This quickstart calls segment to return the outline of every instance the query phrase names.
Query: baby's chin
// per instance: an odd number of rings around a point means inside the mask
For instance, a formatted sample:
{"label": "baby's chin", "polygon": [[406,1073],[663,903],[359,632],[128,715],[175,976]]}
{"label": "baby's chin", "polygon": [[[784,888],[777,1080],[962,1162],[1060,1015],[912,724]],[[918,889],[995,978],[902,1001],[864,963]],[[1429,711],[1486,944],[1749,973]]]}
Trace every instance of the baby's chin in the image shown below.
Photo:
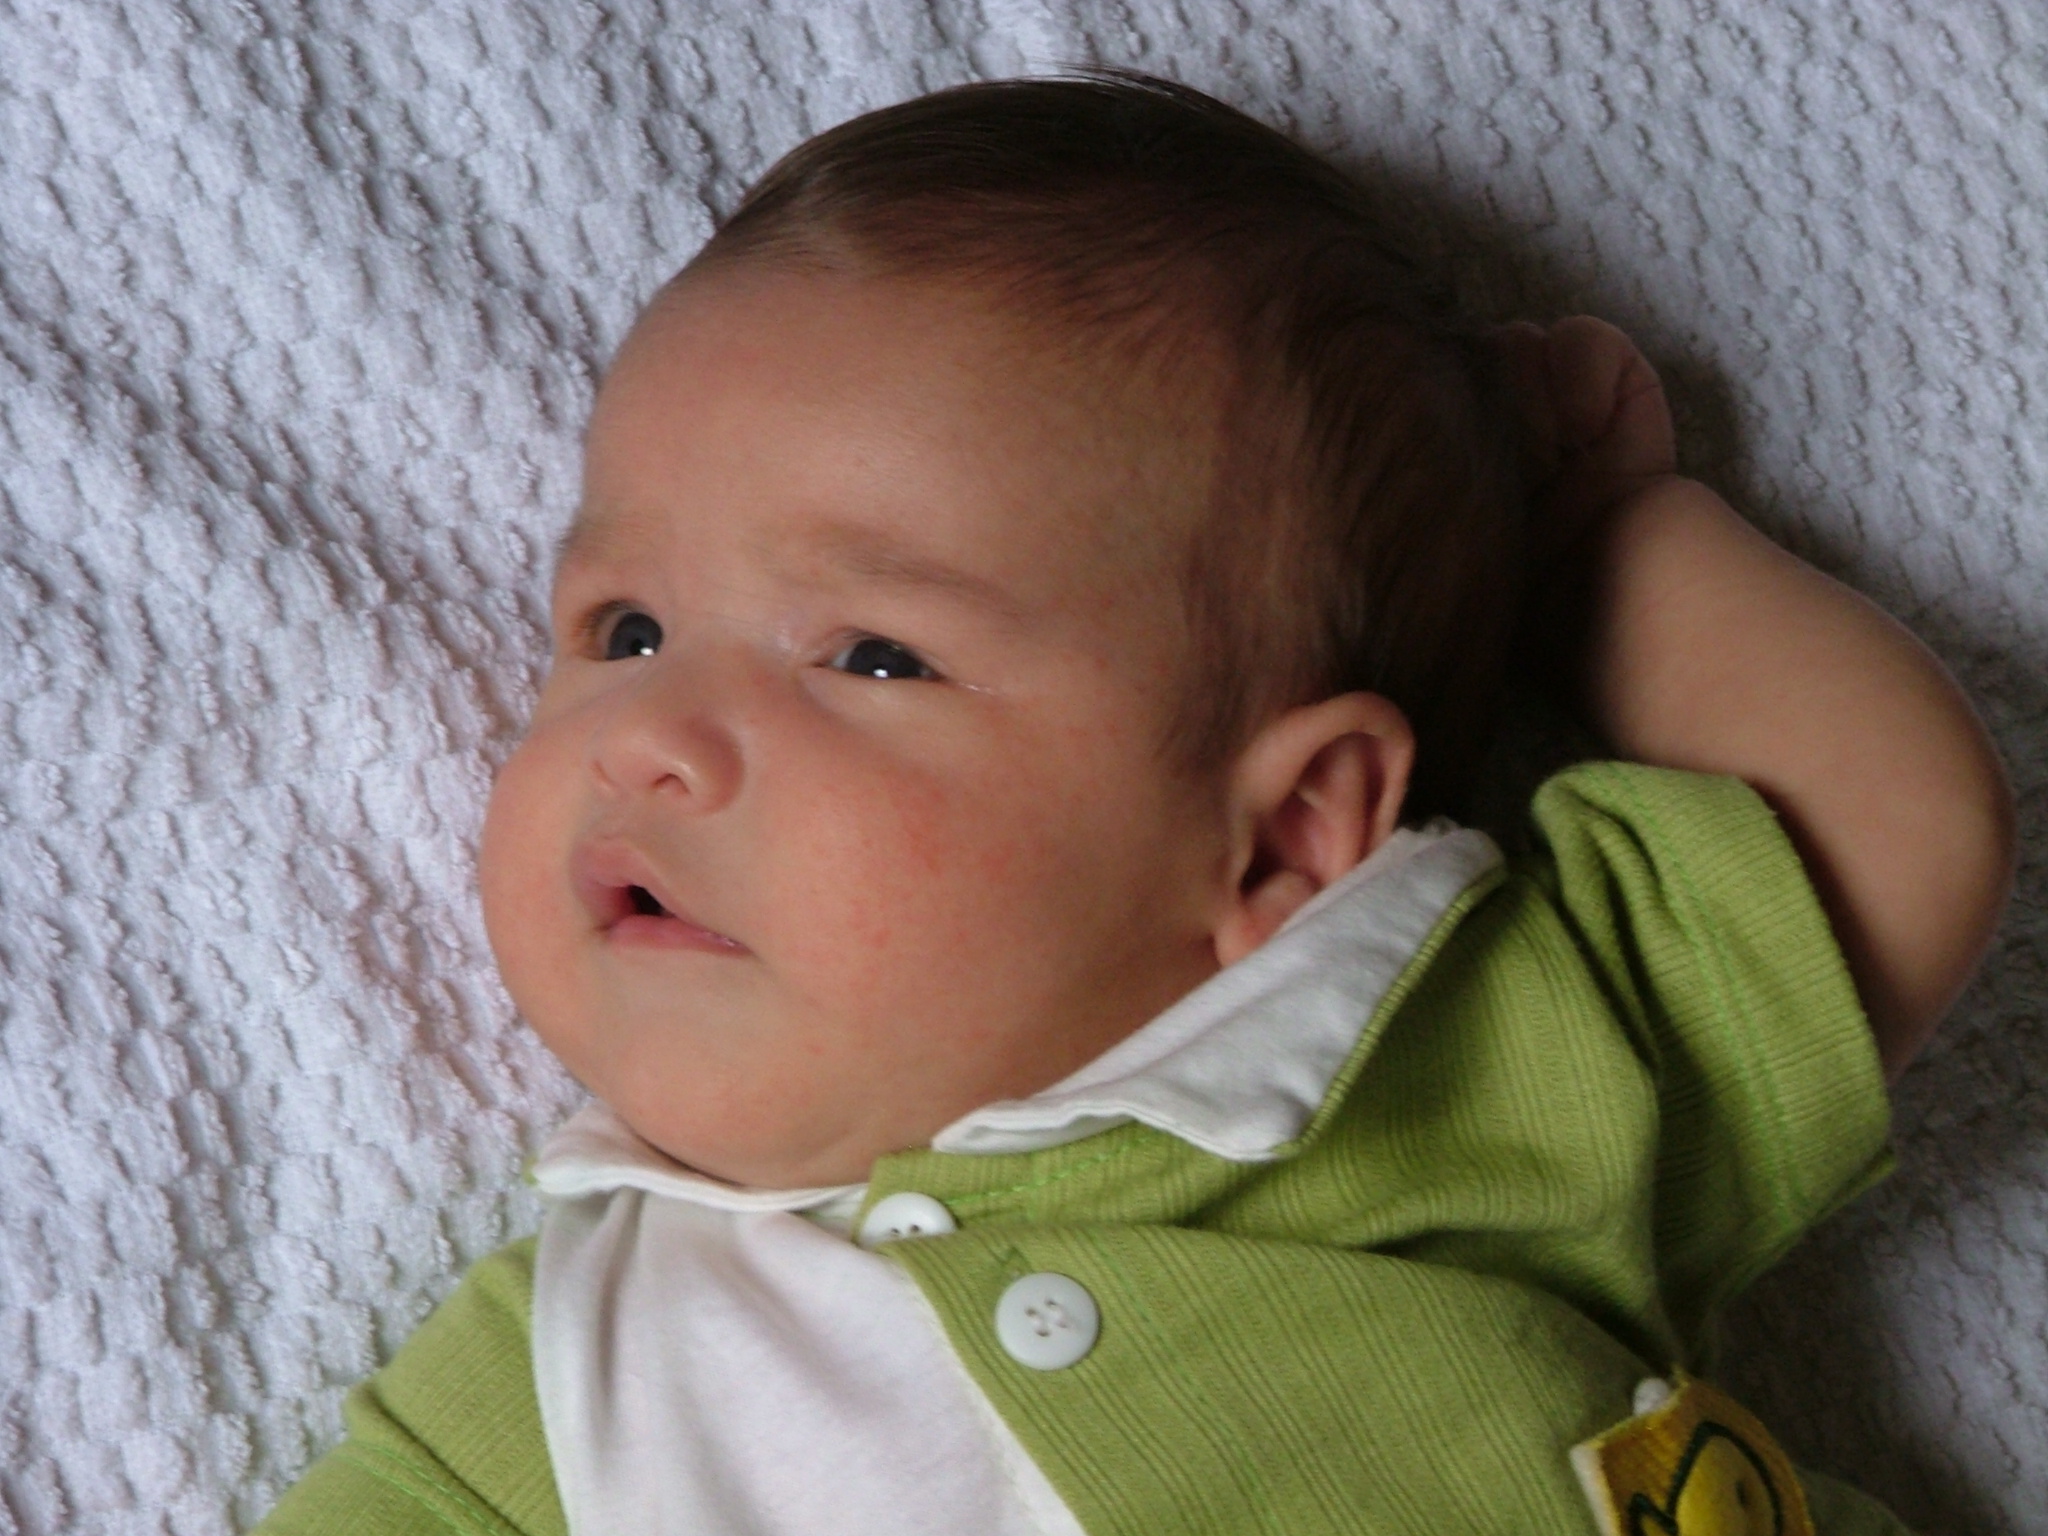
{"label": "baby's chin", "polygon": [[824,1189],[860,1184],[867,1181],[877,1158],[907,1148],[893,1145],[873,1150],[864,1147],[840,1146],[817,1149],[795,1149],[757,1145],[734,1146],[726,1145],[704,1146],[700,1137],[660,1136],[661,1127],[653,1137],[630,1119],[622,1116],[634,1131],[669,1158],[696,1173],[739,1188],[773,1190]]}
{"label": "baby's chin", "polygon": [[775,1190],[834,1188],[867,1182],[875,1160],[891,1153],[926,1146],[946,1121],[926,1127],[887,1127],[869,1122],[843,1125],[837,1135],[820,1135],[821,1127],[833,1122],[832,1106],[811,1101],[774,1108],[766,1095],[757,1096],[742,1113],[719,1106],[704,1106],[692,1113],[682,1112],[671,1097],[641,1104],[631,1092],[615,1095],[598,1094],[637,1136],[673,1161],[696,1173],[739,1188]]}

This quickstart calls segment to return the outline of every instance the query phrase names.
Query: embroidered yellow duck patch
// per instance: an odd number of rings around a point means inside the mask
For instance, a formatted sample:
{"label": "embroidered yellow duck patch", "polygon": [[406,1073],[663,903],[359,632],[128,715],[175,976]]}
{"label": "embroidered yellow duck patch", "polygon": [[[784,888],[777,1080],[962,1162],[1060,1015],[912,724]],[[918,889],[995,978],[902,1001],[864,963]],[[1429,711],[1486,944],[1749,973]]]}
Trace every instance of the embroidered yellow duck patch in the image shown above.
{"label": "embroidered yellow duck patch", "polygon": [[1788,1459],[1757,1420],[1725,1394],[1680,1373],[1674,1384],[1652,1379],[1637,1388],[1635,1416],[1571,1451],[1572,1462],[1604,1536],[1814,1536],[1803,1492]]}

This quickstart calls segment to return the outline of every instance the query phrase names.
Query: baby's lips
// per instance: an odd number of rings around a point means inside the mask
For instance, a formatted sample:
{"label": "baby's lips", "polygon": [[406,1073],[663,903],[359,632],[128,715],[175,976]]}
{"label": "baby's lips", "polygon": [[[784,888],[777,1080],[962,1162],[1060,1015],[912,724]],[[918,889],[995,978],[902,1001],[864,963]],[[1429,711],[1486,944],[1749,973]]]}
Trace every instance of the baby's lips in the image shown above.
{"label": "baby's lips", "polygon": [[636,886],[650,895],[670,914],[679,911],[660,875],[646,858],[627,843],[603,839],[578,847],[572,862],[572,878],[578,894],[595,917],[607,926],[636,910],[630,893]]}
{"label": "baby's lips", "polygon": [[[572,860],[572,882],[578,897],[601,931],[618,936],[652,941],[661,947],[683,947],[744,954],[745,945],[696,921],[678,905],[652,864],[628,843],[602,839],[579,847]],[[642,911],[632,895],[637,886],[662,907],[659,914]]]}

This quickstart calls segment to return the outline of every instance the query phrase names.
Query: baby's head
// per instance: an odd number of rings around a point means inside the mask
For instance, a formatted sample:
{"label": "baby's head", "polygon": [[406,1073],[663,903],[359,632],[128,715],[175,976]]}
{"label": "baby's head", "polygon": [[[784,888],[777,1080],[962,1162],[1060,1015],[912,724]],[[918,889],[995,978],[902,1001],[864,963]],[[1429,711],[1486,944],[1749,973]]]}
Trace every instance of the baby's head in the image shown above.
{"label": "baby's head", "polygon": [[554,665],[526,740],[499,777],[484,838],[484,897],[493,941],[514,1000],[564,1062],[646,1139],[681,1161],[734,1182],[781,1187],[857,1182],[877,1155],[917,1145],[972,1108],[1053,1084],[1246,952],[1411,816],[1452,805],[1484,735],[1515,607],[1521,512],[1489,349],[1387,241],[1348,182],[1273,132],[1192,92],[1132,79],[971,86],[867,116],[808,143],[775,168],[640,320],[607,378],[589,431],[585,496],[556,577]]}

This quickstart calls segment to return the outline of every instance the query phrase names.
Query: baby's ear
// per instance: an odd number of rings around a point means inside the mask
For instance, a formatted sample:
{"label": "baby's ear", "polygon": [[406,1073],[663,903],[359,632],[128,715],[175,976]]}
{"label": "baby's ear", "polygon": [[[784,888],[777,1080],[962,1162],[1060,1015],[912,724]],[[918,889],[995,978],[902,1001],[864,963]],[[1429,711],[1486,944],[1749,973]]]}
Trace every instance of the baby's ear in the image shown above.
{"label": "baby's ear", "polygon": [[1377,694],[1350,693],[1285,711],[1261,728],[1233,764],[1229,786],[1233,883],[1214,933],[1218,964],[1229,965],[1255,950],[1315,894],[1350,871],[1381,845],[1396,827],[1415,753],[1414,733],[1401,709]]}

